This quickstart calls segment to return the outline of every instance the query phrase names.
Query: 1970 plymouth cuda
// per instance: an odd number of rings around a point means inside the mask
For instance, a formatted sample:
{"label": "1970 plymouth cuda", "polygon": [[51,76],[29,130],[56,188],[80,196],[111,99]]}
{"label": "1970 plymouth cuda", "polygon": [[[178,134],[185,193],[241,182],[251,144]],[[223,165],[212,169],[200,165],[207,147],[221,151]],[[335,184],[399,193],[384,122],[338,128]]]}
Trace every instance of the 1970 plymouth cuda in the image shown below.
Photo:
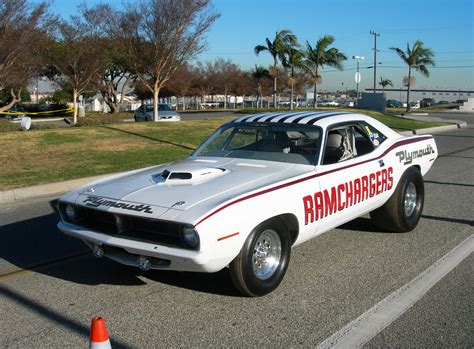
{"label": "1970 plymouth cuda", "polygon": [[105,256],[124,264],[139,267],[143,270],[153,269],[201,272],[215,272],[228,267],[234,284],[246,296],[260,296],[275,290],[282,280],[289,264],[291,248],[368,212],[376,228],[394,232],[409,232],[417,226],[423,208],[424,196],[423,178],[437,157],[437,149],[433,136],[403,136],[371,117],[356,113],[334,112],[293,112],[289,113],[271,113],[240,117],[221,126],[188,159],[120,174],[89,184],[62,196],[59,201],[61,220],[57,227],[65,233],[84,241],[97,257]]}

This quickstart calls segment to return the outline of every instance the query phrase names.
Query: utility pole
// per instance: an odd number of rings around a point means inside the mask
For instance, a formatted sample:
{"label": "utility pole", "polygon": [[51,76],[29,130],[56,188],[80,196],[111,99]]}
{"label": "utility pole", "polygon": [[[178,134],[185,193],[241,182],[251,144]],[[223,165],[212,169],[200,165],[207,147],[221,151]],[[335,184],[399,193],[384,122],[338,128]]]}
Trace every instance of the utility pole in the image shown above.
{"label": "utility pole", "polygon": [[377,37],[381,36],[380,35],[380,33],[377,33],[373,31],[370,31],[370,35],[374,35],[374,49],[373,47],[374,53],[374,68],[373,87],[373,93],[376,93],[376,75],[377,57]]}
{"label": "utility pole", "polygon": [[359,70],[359,65],[360,61],[366,59],[362,56],[353,56],[352,58],[356,60],[357,62],[357,67],[355,76],[356,88],[356,103],[357,105],[357,100],[359,97],[359,84],[361,80],[361,78]]}

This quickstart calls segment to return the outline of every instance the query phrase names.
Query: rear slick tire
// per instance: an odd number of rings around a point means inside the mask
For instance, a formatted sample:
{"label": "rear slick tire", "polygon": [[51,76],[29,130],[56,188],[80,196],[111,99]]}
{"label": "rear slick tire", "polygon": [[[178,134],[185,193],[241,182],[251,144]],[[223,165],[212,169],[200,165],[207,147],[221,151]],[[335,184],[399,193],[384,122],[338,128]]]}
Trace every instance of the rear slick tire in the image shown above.
{"label": "rear slick tire", "polygon": [[375,226],[383,230],[402,233],[412,231],[417,225],[422,213],[424,201],[424,185],[423,178],[418,168],[414,167],[409,167],[402,176],[398,185],[391,197],[383,206],[375,210],[370,213],[371,220]]}
{"label": "rear slick tire", "polygon": [[291,244],[290,237],[285,227],[284,223],[277,220],[271,220],[262,223],[254,229],[245,242],[240,252],[229,266],[231,279],[238,290],[243,294],[250,297],[256,297],[265,295],[271,292],[277,288],[281,282],[286,272],[289,263],[291,251]]}

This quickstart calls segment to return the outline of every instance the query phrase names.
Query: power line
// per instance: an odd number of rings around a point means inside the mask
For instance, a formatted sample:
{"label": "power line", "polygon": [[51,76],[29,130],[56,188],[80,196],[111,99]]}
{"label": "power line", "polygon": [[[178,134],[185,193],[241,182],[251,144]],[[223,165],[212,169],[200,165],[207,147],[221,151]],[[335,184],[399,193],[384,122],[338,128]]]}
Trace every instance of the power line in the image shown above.
{"label": "power line", "polygon": [[469,25],[452,26],[440,27],[416,28],[401,28],[381,29],[377,30],[380,32],[386,33],[399,32],[420,31],[433,31],[444,30],[442,31],[451,30],[465,30],[474,28],[474,25],[471,24]]}
{"label": "power line", "polygon": [[[429,69],[448,69],[463,68],[461,69],[470,68],[474,68],[474,65],[467,65],[463,66],[439,66],[429,67]],[[356,70],[356,66],[349,66],[351,67],[344,68],[341,70],[336,69],[328,70],[324,70],[324,69],[320,72],[324,73],[343,72]],[[379,68],[400,69],[406,69],[409,67],[407,66],[388,66],[380,65]]]}

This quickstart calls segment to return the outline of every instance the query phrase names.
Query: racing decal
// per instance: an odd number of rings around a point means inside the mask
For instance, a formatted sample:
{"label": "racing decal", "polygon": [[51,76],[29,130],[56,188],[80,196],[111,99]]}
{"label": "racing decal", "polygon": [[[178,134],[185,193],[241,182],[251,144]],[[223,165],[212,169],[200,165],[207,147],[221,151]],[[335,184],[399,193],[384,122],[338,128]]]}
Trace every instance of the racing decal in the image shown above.
{"label": "racing decal", "polygon": [[393,185],[393,167],[386,168],[366,176],[363,176],[318,192],[312,195],[308,195],[303,198],[305,225],[313,222],[343,210],[391,189]]}
{"label": "racing decal", "polygon": [[195,227],[201,224],[208,219],[229,207],[246,200],[278,190],[316,178],[340,171],[349,168],[359,166],[372,161],[381,159],[394,149],[409,144],[425,141],[434,138],[431,136],[417,136],[419,137],[404,139],[396,142],[390,146],[381,154],[376,157],[348,165],[314,174],[285,183],[250,194],[244,196],[231,201],[215,209],[203,217],[194,224]]}
{"label": "racing decal", "polygon": [[421,157],[435,153],[435,151],[429,143],[427,147],[416,151],[407,152],[406,150],[397,152],[395,155],[398,156],[400,164],[402,161],[404,165],[406,165],[412,163],[413,159],[421,158]]}
{"label": "racing decal", "polygon": [[147,205],[139,204],[138,205],[107,199],[100,197],[93,196],[89,196],[82,202],[87,206],[96,208],[101,206],[119,208],[121,209],[147,213],[152,214],[153,212],[151,207]]}

